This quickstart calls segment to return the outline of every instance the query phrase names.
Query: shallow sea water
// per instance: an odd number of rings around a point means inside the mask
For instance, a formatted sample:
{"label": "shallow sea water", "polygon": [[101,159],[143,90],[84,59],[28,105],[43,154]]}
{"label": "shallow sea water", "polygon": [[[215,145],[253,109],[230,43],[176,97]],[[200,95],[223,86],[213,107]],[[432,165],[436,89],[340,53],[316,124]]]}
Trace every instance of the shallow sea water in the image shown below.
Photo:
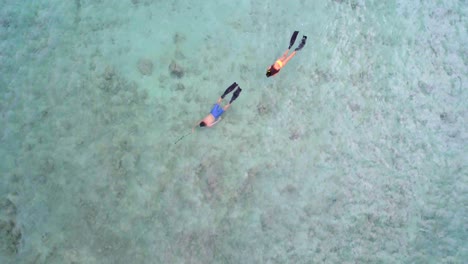
{"label": "shallow sea water", "polygon": [[[296,1],[221,1],[206,3],[182,0],[170,1],[133,0],[123,1],[22,1],[0,0],[0,259],[0,263],[464,263],[468,257],[467,97],[468,7],[465,1]],[[243,92],[213,129],[199,129],[175,144],[211,107],[224,90],[235,80],[243,88]],[[265,69],[286,50],[293,30],[300,30],[296,46],[303,34],[309,37],[306,45],[275,78],[265,78]],[[181,72],[180,76],[171,73],[171,68]]]}

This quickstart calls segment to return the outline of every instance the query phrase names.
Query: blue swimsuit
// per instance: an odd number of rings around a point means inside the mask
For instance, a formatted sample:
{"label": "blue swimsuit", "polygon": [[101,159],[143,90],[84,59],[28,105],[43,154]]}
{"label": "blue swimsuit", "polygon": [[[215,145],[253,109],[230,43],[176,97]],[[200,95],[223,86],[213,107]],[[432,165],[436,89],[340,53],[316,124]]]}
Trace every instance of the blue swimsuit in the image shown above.
{"label": "blue swimsuit", "polygon": [[210,113],[214,116],[215,119],[219,119],[217,118],[219,117],[223,114],[224,110],[219,104],[215,104]]}

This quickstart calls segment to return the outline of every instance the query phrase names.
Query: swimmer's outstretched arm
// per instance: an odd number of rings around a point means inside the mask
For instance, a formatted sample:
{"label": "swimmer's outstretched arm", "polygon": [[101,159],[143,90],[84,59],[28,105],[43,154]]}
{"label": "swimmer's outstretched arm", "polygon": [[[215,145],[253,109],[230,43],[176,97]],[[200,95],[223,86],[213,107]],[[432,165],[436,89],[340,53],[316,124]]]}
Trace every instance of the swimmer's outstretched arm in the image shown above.
{"label": "swimmer's outstretched arm", "polygon": [[199,125],[202,120],[199,121],[194,125],[192,129],[192,133],[193,133],[195,132],[195,128]]}
{"label": "swimmer's outstretched arm", "polygon": [[207,127],[211,127],[218,123],[222,118],[220,116],[217,120]]}

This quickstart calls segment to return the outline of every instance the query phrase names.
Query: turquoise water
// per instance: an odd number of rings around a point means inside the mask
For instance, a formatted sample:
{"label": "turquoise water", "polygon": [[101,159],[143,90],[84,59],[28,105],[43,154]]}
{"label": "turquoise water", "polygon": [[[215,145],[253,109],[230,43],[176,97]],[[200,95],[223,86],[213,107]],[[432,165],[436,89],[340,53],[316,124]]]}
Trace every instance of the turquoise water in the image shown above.
{"label": "turquoise water", "polygon": [[[0,0],[0,147],[0,263],[464,263],[468,258],[468,219],[467,101],[468,6],[465,1],[288,1],[218,1],[211,3],[180,0],[172,1],[129,0],[22,1]],[[244,90],[217,126],[201,130],[173,144],[189,131],[196,121],[205,116],[221,93],[235,80]],[[294,29],[309,37],[306,45],[274,78],[265,78],[265,68],[284,52]],[[180,71],[181,77],[171,73],[171,67]]]}

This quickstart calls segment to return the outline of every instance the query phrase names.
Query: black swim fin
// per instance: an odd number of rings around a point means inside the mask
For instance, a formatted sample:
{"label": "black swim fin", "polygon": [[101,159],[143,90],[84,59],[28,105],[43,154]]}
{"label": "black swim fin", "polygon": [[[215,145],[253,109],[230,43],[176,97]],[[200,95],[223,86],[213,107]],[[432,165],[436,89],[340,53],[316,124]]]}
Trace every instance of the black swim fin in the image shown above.
{"label": "black swim fin", "polygon": [[223,100],[225,96],[231,92],[238,86],[236,82],[235,82],[229,86],[225,91],[221,97]]}
{"label": "black swim fin", "polygon": [[300,50],[305,46],[307,38],[307,36],[303,36],[303,37],[300,44],[299,45],[295,50],[295,51],[299,51]]}
{"label": "black swim fin", "polygon": [[234,92],[232,97],[229,103],[230,105],[234,100],[238,99],[237,98],[240,94],[242,90],[239,86],[235,92]]}
{"label": "black swim fin", "polygon": [[293,35],[292,35],[290,40],[290,44],[288,48],[289,50],[294,44],[296,39],[299,32],[300,31],[294,31]]}

